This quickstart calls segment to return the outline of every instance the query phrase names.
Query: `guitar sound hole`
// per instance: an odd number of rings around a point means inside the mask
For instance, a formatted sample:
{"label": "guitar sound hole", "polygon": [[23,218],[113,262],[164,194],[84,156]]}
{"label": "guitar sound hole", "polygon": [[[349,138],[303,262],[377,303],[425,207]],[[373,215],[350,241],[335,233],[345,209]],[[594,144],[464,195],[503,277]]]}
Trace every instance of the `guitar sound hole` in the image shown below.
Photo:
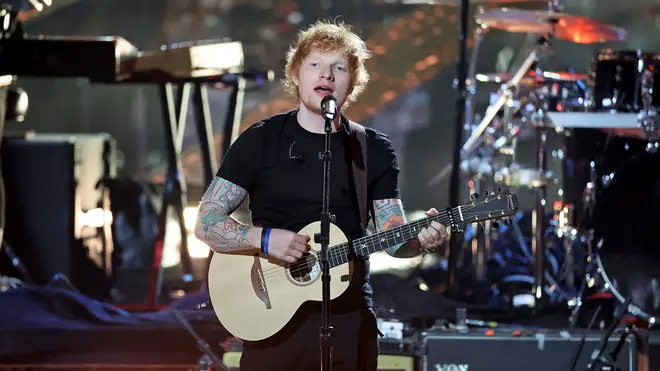
{"label": "guitar sound hole", "polygon": [[289,272],[291,276],[296,282],[303,283],[309,282],[313,280],[320,275],[321,272],[317,257],[311,254],[306,254],[297,262],[293,264],[289,267]]}

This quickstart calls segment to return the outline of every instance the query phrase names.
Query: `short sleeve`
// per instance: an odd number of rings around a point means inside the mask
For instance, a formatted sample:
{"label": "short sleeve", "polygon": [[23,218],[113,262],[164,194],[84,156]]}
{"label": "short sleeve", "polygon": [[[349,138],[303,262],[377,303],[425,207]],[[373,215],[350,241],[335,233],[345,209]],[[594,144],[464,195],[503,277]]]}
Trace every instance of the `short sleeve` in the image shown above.
{"label": "short sleeve", "polygon": [[263,147],[262,123],[257,123],[244,131],[234,142],[227,151],[217,172],[216,175],[241,187],[249,192],[253,186],[257,172],[261,163]]}
{"label": "short sleeve", "polygon": [[371,129],[372,134],[368,132],[368,137],[373,137],[368,142],[368,165],[372,170],[370,171],[371,185],[371,198],[374,200],[385,199],[400,198],[399,179],[399,167],[395,150],[388,136],[378,131]]}

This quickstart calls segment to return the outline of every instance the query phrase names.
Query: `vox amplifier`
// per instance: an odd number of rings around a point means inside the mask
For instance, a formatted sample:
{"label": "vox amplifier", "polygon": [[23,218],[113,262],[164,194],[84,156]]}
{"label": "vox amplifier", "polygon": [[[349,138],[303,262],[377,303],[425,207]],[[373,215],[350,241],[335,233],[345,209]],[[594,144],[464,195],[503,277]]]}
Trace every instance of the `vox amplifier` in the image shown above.
{"label": "vox amplifier", "polygon": [[[583,345],[581,341],[584,332],[580,330],[546,330],[542,332],[521,333],[498,331],[473,330],[469,334],[463,334],[452,331],[428,331],[422,335],[420,345],[420,371],[491,371],[496,370],[519,371],[545,371],[568,370],[580,371],[585,370],[600,349],[604,332],[589,332]],[[634,336],[629,336],[618,354],[617,365],[621,371],[636,371],[648,368],[638,366],[648,365],[648,354],[638,350],[645,347],[636,342]],[[621,336],[622,332],[615,332],[609,340],[605,355],[609,355],[615,347]],[[572,367],[573,359],[578,354],[577,363]]]}

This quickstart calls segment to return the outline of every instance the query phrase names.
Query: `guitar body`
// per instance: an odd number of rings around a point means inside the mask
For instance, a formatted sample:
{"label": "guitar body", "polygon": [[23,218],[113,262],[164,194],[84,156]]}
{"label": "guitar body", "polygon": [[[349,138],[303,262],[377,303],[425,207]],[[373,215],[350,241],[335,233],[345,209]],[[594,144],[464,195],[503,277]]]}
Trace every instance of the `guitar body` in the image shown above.
{"label": "guitar body", "polygon": [[[262,254],[256,255],[213,253],[209,269],[208,281],[210,300],[216,315],[221,323],[233,336],[246,341],[256,341],[269,338],[281,330],[291,319],[300,306],[307,301],[322,301],[322,282],[320,260],[321,244],[314,244],[312,239],[312,251],[298,262],[286,269],[286,263]],[[331,276],[330,291],[333,300],[346,291],[351,281],[353,264],[349,262],[330,269]],[[336,225],[331,224],[330,233],[329,256],[333,253],[332,247],[348,241],[345,235]],[[320,231],[320,222],[313,222],[297,233],[312,237]]]}
{"label": "guitar body", "polygon": [[[216,315],[223,326],[235,337],[247,341],[264,340],[278,333],[290,320],[304,302],[322,300],[322,282],[320,260],[320,245],[312,243],[312,251],[297,262],[291,265],[262,254],[226,254],[214,253],[211,260],[208,277],[210,299]],[[415,237],[433,221],[437,221],[459,233],[461,225],[495,219],[501,219],[515,214],[518,209],[518,198],[510,192],[500,190],[481,199],[423,218],[361,237],[349,243],[343,232],[336,225],[330,224],[329,258],[331,279],[330,288],[331,299],[335,299],[345,292],[349,286],[353,275],[353,264],[349,258],[355,255],[365,256],[405,242]],[[302,229],[299,234],[313,236],[320,231],[320,222],[314,222]]]}

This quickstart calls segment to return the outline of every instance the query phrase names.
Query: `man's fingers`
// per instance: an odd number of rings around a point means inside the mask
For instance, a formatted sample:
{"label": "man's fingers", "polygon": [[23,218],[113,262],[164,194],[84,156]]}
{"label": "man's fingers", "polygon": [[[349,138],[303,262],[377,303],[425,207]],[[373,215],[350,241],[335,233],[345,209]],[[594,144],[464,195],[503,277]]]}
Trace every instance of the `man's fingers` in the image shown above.
{"label": "man's fingers", "polygon": [[289,255],[295,257],[293,258],[299,259],[302,257],[303,253],[302,251],[294,249],[291,249],[288,253]]}
{"label": "man's fingers", "polygon": [[305,244],[309,242],[311,239],[309,236],[305,235],[296,234],[294,238],[294,241],[301,244]]}
{"label": "man's fingers", "polygon": [[432,237],[427,229],[422,229],[422,231],[420,233],[422,237],[424,242],[426,242],[432,239]]}

